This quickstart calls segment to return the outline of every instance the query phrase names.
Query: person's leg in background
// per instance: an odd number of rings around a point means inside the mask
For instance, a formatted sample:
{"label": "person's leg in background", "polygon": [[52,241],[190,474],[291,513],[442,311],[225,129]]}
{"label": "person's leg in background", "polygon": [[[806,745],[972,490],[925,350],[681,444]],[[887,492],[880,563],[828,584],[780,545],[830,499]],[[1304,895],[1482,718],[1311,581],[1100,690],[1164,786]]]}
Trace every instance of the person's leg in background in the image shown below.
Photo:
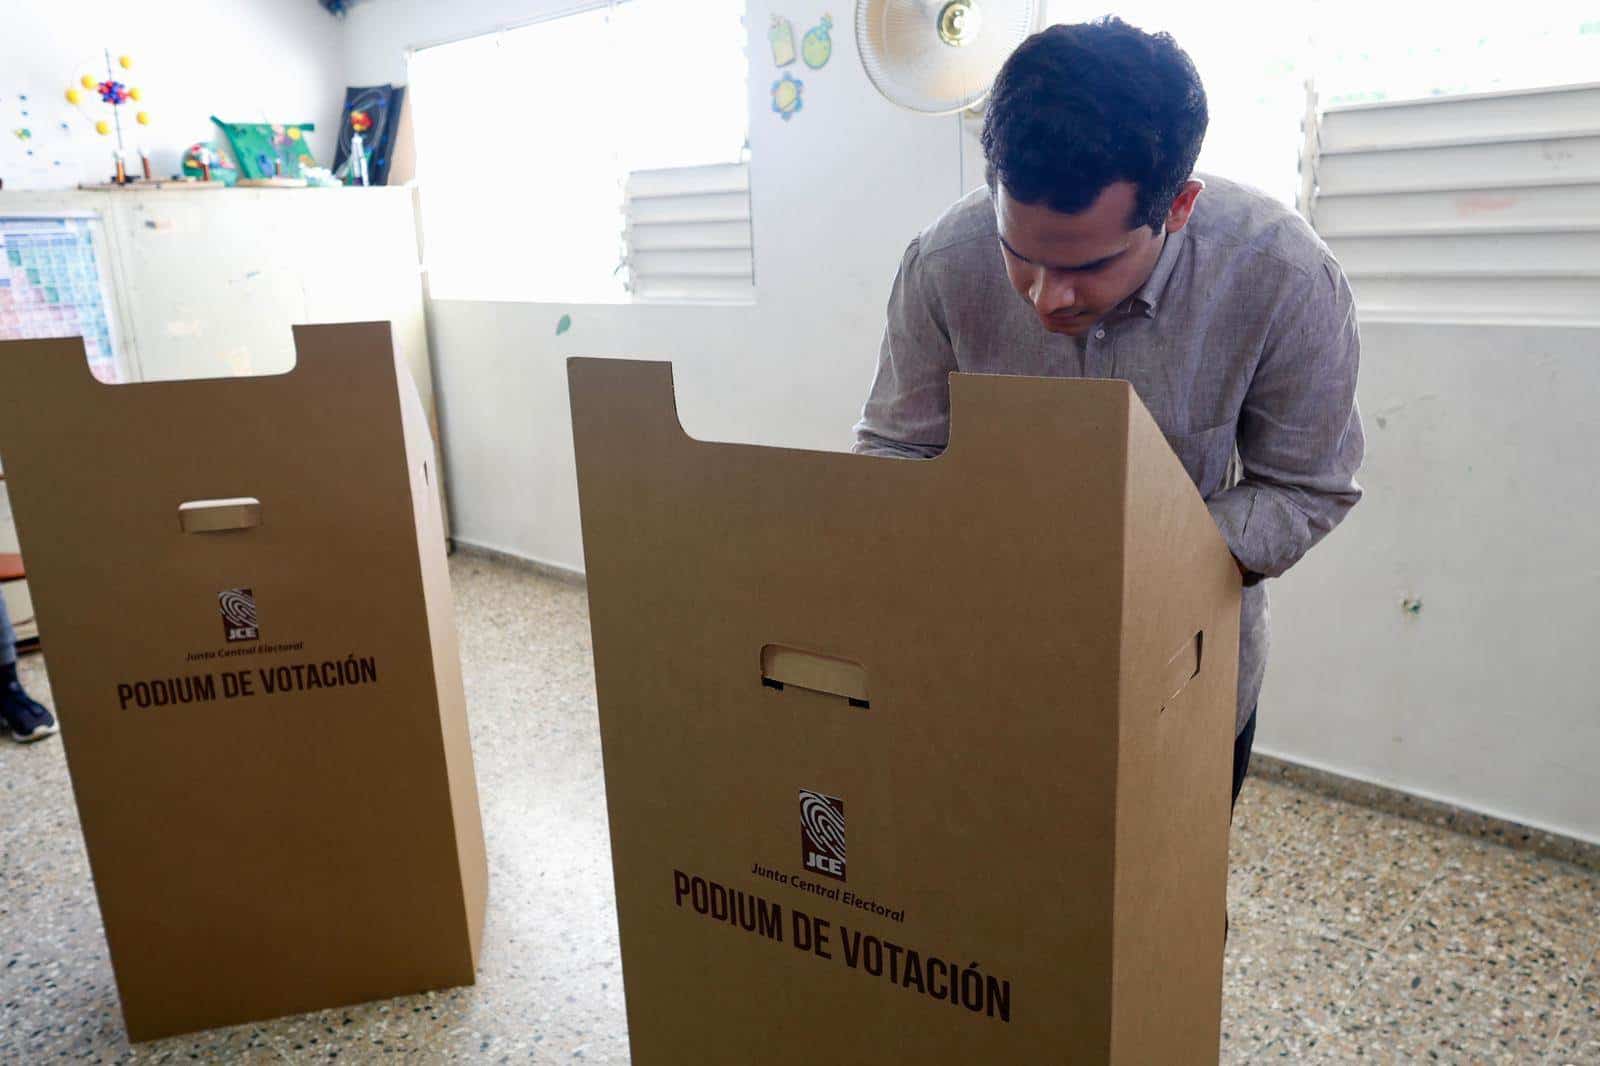
{"label": "person's leg in background", "polygon": [[[1256,726],[1256,710],[1253,709],[1244,728],[1236,737],[1233,758],[1232,783],[1232,796],[1230,810],[1230,820],[1246,775],[1253,746],[1253,739]],[[1231,922],[1225,912],[1225,942],[1227,938]]]}
{"label": "person's leg in background", "polygon": [[1233,757],[1232,786],[1232,805],[1230,809],[1230,821],[1232,807],[1236,805],[1248,767],[1253,747],[1253,739],[1256,726],[1256,709],[1253,709],[1244,728],[1236,738]]}
{"label": "person's leg in background", "polygon": [[39,740],[56,733],[58,728],[54,718],[46,708],[27,695],[18,678],[15,634],[3,596],[0,596],[0,719],[15,741],[27,743]]}

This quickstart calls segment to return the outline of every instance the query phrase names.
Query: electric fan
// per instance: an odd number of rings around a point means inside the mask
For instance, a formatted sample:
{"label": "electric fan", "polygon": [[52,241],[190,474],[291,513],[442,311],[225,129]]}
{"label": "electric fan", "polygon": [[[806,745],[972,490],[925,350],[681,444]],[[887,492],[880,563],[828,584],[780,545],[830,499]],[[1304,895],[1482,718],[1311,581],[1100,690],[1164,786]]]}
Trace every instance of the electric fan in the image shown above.
{"label": "electric fan", "polygon": [[869,79],[887,99],[910,110],[931,115],[952,114],[976,107],[984,100],[997,73],[1009,54],[1038,27],[1042,16],[1042,0],[857,0],[856,29],[858,52]]}

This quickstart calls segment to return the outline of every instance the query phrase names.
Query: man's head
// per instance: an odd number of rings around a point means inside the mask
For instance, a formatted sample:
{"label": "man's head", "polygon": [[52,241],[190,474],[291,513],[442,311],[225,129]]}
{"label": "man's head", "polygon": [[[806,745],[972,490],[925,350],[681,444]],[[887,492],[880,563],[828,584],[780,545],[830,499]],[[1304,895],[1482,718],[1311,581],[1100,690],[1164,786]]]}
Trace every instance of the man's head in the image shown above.
{"label": "man's head", "polygon": [[1016,290],[1032,304],[1047,330],[1080,335],[1140,288],[1151,274],[1167,235],[1185,225],[1202,185],[1190,179],[1208,121],[1205,93],[1192,62],[1168,34],[1147,34],[1113,17],[1091,23],[1054,26],[1028,39],[1009,58],[997,78],[989,100],[982,139],[1007,271]]}

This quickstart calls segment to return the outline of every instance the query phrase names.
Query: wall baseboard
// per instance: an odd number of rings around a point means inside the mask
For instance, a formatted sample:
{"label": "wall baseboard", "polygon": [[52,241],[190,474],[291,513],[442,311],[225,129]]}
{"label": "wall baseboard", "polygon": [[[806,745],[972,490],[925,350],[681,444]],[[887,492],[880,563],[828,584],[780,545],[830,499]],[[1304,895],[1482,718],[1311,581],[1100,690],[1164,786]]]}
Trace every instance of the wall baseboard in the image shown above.
{"label": "wall baseboard", "polygon": [[539,560],[513,552],[476,543],[456,537],[452,542],[456,552],[466,556],[504,563],[525,571],[565,583],[582,586],[586,584],[585,573],[564,566]]}
{"label": "wall baseboard", "polygon": [[1529,852],[1600,872],[1600,844],[1556,833],[1320,769],[1259,753],[1251,758],[1250,775],[1360,805],[1519,850]]}

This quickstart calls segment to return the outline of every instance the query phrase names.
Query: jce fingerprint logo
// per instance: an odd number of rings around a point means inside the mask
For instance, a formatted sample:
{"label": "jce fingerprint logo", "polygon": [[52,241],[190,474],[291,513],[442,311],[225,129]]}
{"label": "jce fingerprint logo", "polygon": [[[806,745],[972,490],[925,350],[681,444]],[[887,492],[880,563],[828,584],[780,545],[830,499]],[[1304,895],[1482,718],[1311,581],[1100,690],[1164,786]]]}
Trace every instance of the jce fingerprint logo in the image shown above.
{"label": "jce fingerprint logo", "polygon": [[218,595],[219,605],[224,625],[225,636],[228,642],[250,641],[259,639],[259,632],[256,608],[252,590],[248,588],[222,590]]}
{"label": "jce fingerprint logo", "polygon": [[800,790],[799,795],[802,837],[802,859],[805,868],[842,881],[846,876],[846,852],[844,803],[842,799],[807,790]]}

